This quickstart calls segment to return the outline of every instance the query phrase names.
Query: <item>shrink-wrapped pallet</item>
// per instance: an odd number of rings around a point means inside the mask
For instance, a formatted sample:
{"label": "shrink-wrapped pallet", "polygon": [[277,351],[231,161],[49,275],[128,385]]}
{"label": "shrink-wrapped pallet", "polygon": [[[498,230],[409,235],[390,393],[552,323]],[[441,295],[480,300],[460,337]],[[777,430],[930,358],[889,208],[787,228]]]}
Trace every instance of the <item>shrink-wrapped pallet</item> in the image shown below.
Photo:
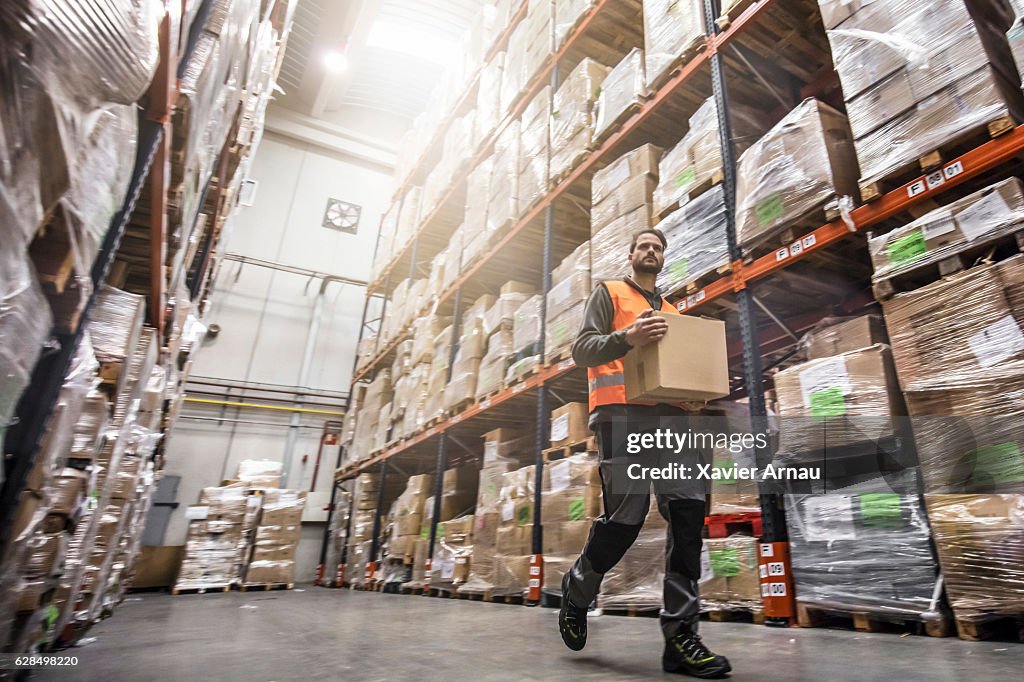
{"label": "shrink-wrapped pallet", "polygon": [[657,277],[658,290],[666,294],[674,291],[729,263],[729,253],[726,235],[726,210],[724,192],[720,186],[716,186],[673,212],[656,225],[664,234],[668,243],[664,253],[664,267]]}
{"label": "shrink-wrapped pallet", "polygon": [[551,129],[551,154],[550,175],[552,180],[560,179],[581,162],[591,145],[594,126],[593,107],[600,93],[601,86],[609,71],[607,67],[585,57],[567,76],[554,95]]}
{"label": "shrink-wrapped pallet", "polygon": [[656,85],[661,83],[667,75],[682,64],[682,58],[697,47],[705,38],[703,7],[700,0],[643,0],[645,63],[648,83]]}

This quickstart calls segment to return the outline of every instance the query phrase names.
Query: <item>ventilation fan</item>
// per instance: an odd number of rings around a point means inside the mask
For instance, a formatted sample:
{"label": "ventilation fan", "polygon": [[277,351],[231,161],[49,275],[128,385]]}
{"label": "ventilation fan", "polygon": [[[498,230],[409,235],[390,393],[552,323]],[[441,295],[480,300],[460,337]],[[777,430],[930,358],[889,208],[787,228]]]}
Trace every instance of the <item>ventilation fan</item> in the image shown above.
{"label": "ventilation fan", "polygon": [[333,198],[329,198],[327,204],[322,224],[325,227],[345,232],[355,233],[357,229],[361,213],[361,206]]}

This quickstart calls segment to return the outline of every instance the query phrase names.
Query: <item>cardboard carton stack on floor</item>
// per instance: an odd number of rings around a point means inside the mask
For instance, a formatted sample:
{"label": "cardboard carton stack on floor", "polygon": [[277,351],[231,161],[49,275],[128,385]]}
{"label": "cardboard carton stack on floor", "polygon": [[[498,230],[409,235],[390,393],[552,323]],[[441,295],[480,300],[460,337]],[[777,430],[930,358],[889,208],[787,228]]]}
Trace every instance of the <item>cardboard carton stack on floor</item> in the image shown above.
{"label": "cardboard carton stack on floor", "polygon": [[594,174],[592,183],[591,236],[591,274],[593,280],[616,279],[629,274],[628,256],[631,240],[637,232],[652,225],[653,192],[657,184],[660,149],[648,143],[620,157],[603,169]]}
{"label": "cardboard carton stack on floor", "polygon": [[469,576],[473,551],[473,530],[476,516],[469,514],[438,524],[436,535],[430,582],[431,587],[452,590],[457,589],[466,582]]}
{"label": "cardboard carton stack on floor", "polygon": [[846,195],[858,199],[858,169],[848,122],[845,116],[817,100],[808,98],[741,155],[737,165],[736,209],[737,237],[744,248],[752,248],[773,237],[791,223],[824,206],[838,205],[838,198]]}
{"label": "cardboard carton stack on floor", "polygon": [[554,95],[551,128],[551,154],[550,175],[552,183],[562,178],[582,161],[591,145],[594,127],[594,115],[593,108],[598,98],[601,86],[610,69],[588,58],[584,58],[568,75]]}
{"label": "cardboard carton stack on floor", "polygon": [[420,536],[420,531],[425,519],[430,516],[434,510],[425,508],[425,504],[432,491],[433,476],[427,474],[410,476],[404,490],[393,505],[390,535],[388,541],[388,557],[404,563],[411,563],[415,550],[415,544]]}
{"label": "cardboard carton stack on floor", "polygon": [[187,507],[186,517],[189,521],[184,558],[175,585],[175,590],[208,589],[220,589],[238,584],[241,578],[248,547],[246,531],[256,526],[261,498],[254,495],[248,495],[245,486],[233,486],[204,488],[200,495],[198,504]]}
{"label": "cardboard carton stack on floor", "polygon": [[306,500],[306,491],[269,489],[262,494],[262,508],[250,559],[245,570],[245,585],[285,584],[291,586],[294,582],[295,554],[301,535],[301,520]]}
{"label": "cardboard carton stack on floor", "polygon": [[586,241],[552,270],[551,288],[547,295],[547,317],[545,347],[545,361],[548,365],[560,358],[567,357],[572,344],[582,324],[585,304],[591,292],[590,241]]}
{"label": "cardboard carton stack on floor", "polygon": [[[543,590],[560,594],[561,581],[564,574],[572,565],[581,552],[588,538],[593,519],[601,513],[601,483],[597,459],[592,453],[582,453],[544,464],[541,518],[543,529],[544,578]],[[584,415],[582,428],[586,428]]]}
{"label": "cardboard carton stack on floor", "polygon": [[636,540],[617,565],[605,575],[598,598],[598,607],[606,609],[657,609],[663,604],[663,584],[665,567],[666,523],[658,510],[655,499],[652,495],[650,509],[643,526]]}
{"label": "cardboard carton stack on floor", "polygon": [[1005,3],[995,0],[946,0],[910,7],[894,0],[866,3],[849,3],[842,0],[819,0],[836,68],[840,78],[864,182],[872,182],[962,136],[969,134],[1000,117],[1009,116],[1019,122],[1024,106],[1020,83],[1006,35],[1013,18]]}
{"label": "cardboard carton stack on floor", "polygon": [[707,539],[703,541],[708,560],[703,569],[708,572],[702,576],[699,588],[702,610],[739,610],[759,613],[763,610],[758,569],[758,557],[755,538],[744,535],[736,534],[725,538]]}
{"label": "cardboard carton stack on floor", "polygon": [[950,602],[958,621],[969,622],[1018,615],[1024,610],[1024,579],[1020,559],[1024,536],[1018,521],[1024,493],[1024,468],[1020,453],[1024,451],[1024,380],[1024,284],[1024,255],[991,264],[978,266],[882,302],[893,349],[894,361],[912,420],[929,516]]}

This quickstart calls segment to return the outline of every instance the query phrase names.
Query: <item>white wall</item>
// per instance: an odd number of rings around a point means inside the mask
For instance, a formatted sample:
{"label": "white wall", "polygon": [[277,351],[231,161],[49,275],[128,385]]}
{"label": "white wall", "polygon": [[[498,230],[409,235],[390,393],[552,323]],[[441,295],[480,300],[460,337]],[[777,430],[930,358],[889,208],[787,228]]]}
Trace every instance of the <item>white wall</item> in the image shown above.
{"label": "white wall", "polygon": [[[253,207],[240,207],[231,223],[225,251],[361,280],[368,278],[380,217],[390,196],[390,177],[379,167],[267,132],[254,160],[250,176],[260,182]],[[238,262],[222,262],[205,322],[218,324],[223,331],[197,353],[192,375],[298,386],[302,358],[320,281]],[[172,517],[163,544],[185,544],[184,506],[195,503],[202,488],[235,476],[239,460],[255,458],[283,460],[289,413],[246,409],[190,406],[183,413],[228,419],[267,422],[264,426],[180,420],[168,442],[166,473],[182,477],[177,499],[181,504]],[[365,288],[331,283],[328,288],[308,387],[315,389],[348,391]],[[301,422],[314,428],[300,428],[288,486],[309,490],[323,420],[339,418],[304,414]],[[358,234],[350,235],[320,226],[328,196],[363,206]],[[323,524],[307,524],[298,554],[297,581],[313,579]],[[327,492],[336,461],[337,448],[326,448],[315,489]]]}

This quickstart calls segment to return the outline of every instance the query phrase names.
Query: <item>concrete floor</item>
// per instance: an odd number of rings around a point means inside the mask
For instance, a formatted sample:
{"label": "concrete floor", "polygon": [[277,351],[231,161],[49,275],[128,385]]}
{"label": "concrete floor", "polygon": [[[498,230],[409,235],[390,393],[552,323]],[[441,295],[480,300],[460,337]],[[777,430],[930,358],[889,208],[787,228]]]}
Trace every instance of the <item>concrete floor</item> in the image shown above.
{"label": "concrete floor", "polygon": [[[556,610],[410,596],[343,591],[303,586],[301,591],[191,595],[150,594],[130,596],[112,617],[90,631],[95,641],[63,653],[79,657],[78,668],[40,671],[39,680],[365,680],[478,680],[591,679],[638,680],[661,676],[659,631],[656,619],[607,616],[591,619],[589,647],[573,654],[563,646],[557,633]],[[732,660],[734,680],[1020,680],[1024,669],[1024,645],[820,629],[777,629],[743,623],[704,623],[701,628],[706,643]]]}

